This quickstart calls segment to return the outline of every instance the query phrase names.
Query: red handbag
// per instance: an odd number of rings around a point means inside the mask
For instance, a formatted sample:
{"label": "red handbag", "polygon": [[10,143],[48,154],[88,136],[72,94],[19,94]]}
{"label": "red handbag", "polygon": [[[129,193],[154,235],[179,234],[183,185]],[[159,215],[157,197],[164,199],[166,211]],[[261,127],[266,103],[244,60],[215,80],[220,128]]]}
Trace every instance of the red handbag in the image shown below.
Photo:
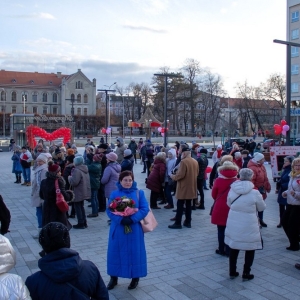
{"label": "red handbag", "polygon": [[58,180],[58,179],[55,180],[56,196],[56,204],[58,208],[61,212],[67,212],[69,209],[69,207],[67,203],[64,198],[64,197],[61,193],[61,191],[59,187]]}

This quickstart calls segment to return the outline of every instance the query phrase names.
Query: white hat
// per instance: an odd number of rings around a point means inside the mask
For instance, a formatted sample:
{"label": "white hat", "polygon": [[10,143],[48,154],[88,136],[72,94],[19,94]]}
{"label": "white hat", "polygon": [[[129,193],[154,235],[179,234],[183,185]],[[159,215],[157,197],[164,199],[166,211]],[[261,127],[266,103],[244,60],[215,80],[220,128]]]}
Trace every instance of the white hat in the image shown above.
{"label": "white hat", "polygon": [[222,149],[222,145],[220,144],[216,147]]}
{"label": "white hat", "polygon": [[265,156],[261,153],[257,152],[255,153],[254,154],[253,161],[256,162],[257,162],[263,159],[264,157]]}

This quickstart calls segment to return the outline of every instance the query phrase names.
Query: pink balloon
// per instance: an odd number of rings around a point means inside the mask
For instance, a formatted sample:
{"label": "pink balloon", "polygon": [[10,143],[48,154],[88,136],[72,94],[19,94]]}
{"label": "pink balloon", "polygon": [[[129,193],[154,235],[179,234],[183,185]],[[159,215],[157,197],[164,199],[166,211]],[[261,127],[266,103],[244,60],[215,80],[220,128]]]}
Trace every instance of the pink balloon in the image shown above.
{"label": "pink balloon", "polygon": [[158,132],[161,132],[162,128],[160,127],[157,128]]}
{"label": "pink balloon", "polygon": [[286,136],[286,131],[284,130],[282,130],[281,134],[282,132],[282,135]]}
{"label": "pink balloon", "polygon": [[161,134],[164,138],[165,133],[162,132]]}
{"label": "pink balloon", "polygon": [[284,125],[283,127],[283,131],[289,131],[290,127],[289,129],[289,125]]}

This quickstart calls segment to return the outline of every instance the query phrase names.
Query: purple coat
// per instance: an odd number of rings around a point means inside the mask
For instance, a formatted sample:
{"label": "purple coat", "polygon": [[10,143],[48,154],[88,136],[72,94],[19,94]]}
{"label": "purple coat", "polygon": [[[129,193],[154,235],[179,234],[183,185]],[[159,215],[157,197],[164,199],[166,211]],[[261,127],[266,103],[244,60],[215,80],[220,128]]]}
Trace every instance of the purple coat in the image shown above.
{"label": "purple coat", "polygon": [[119,180],[119,176],[121,172],[121,166],[119,163],[115,162],[109,162],[104,170],[103,176],[102,177],[101,182],[104,186],[105,190],[105,197],[108,198],[109,198],[112,191],[117,190],[117,188],[116,184]]}

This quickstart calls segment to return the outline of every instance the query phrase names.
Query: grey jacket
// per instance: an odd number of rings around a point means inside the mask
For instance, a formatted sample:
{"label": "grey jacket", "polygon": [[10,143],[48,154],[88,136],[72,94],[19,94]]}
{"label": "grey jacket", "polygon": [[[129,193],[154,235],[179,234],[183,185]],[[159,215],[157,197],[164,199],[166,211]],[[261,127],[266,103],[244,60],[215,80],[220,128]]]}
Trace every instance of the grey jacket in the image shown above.
{"label": "grey jacket", "polygon": [[104,184],[105,192],[105,197],[108,198],[110,197],[111,192],[118,189],[116,185],[116,184],[119,180],[119,176],[121,172],[121,166],[119,163],[115,162],[109,162],[104,170],[103,176],[101,180],[101,183]]}
{"label": "grey jacket", "polygon": [[46,178],[46,174],[48,171],[48,165],[46,164],[44,164],[40,166],[37,166],[34,173],[33,172],[32,181],[31,201],[31,205],[34,207],[40,207],[42,204],[42,200],[39,195],[40,189],[40,185],[42,180]]}
{"label": "grey jacket", "polygon": [[78,202],[92,198],[91,197],[91,191],[90,180],[87,166],[85,165],[79,165],[74,168],[71,176],[68,177],[68,178],[70,184],[73,188],[75,196],[75,198],[74,202]]}

